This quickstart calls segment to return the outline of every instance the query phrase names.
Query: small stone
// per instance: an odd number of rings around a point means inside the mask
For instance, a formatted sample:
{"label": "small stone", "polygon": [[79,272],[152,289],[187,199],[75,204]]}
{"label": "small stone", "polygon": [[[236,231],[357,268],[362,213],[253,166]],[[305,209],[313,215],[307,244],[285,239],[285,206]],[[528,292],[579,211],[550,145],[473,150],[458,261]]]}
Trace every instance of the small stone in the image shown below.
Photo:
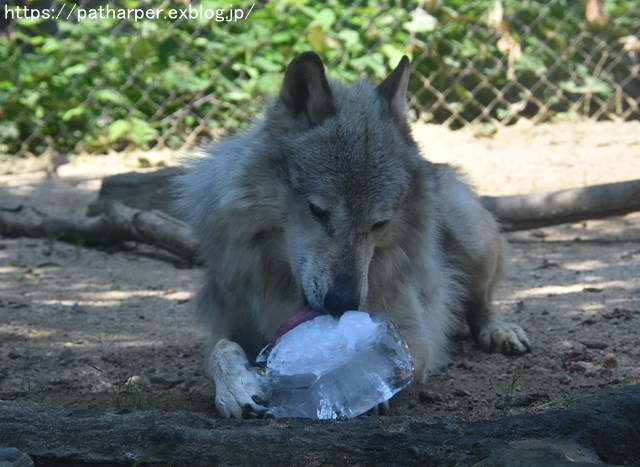
{"label": "small stone", "polygon": [[564,385],[568,385],[572,383],[573,381],[571,377],[565,374],[562,374],[558,379],[559,383]]}
{"label": "small stone", "polygon": [[420,403],[433,404],[431,403],[441,402],[443,399],[442,395],[436,392],[428,391],[420,391],[418,395],[418,399]]}
{"label": "small stone", "polygon": [[613,312],[603,314],[602,317],[605,319],[609,320],[616,319],[614,320],[622,319],[625,321],[632,319],[632,316],[635,312],[631,310],[623,308],[614,308]]}
{"label": "small stone", "polygon": [[604,342],[596,341],[580,341],[586,348],[591,349],[595,349],[602,350],[607,348],[608,344]]}
{"label": "small stone", "polygon": [[520,300],[521,301],[516,302],[515,313],[520,313],[524,310],[525,306],[524,301]]}
{"label": "small stone", "polygon": [[619,365],[618,364],[616,356],[612,353],[608,353],[603,356],[602,361],[602,365],[606,368],[615,368]]}
{"label": "small stone", "polygon": [[473,370],[473,368],[474,368],[472,364],[465,360],[462,360],[456,364],[456,368],[469,371]]}
{"label": "small stone", "polygon": [[567,367],[570,373],[575,373],[582,374],[586,376],[593,376],[596,372],[596,368],[593,363],[582,361],[575,362],[571,362]]}
{"label": "small stone", "polygon": [[87,314],[88,312],[88,310],[77,302],[72,305],[71,310],[72,312],[80,314]]}
{"label": "small stone", "polygon": [[470,397],[471,395],[472,394],[468,391],[461,389],[455,389],[453,395],[459,397]]}
{"label": "small stone", "polygon": [[514,398],[510,403],[514,406],[524,407],[533,405],[540,402],[549,402],[550,398],[549,394],[545,392],[536,392],[530,393]]}
{"label": "small stone", "polygon": [[592,361],[592,357],[584,350],[571,350],[564,353],[562,359],[565,365],[570,362],[588,362]]}
{"label": "small stone", "polygon": [[529,235],[535,238],[543,239],[547,237],[548,237],[549,234],[546,232],[542,230],[538,230],[534,231],[531,231]]}
{"label": "small stone", "polygon": [[154,385],[158,385],[168,389],[173,388],[184,382],[184,378],[168,377],[158,375],[156,376],[152,376],[149,378],[149,382]]}
{"label": "small stone", "polygon": [[145,386],[149,386],[150,382],[148,378],[146,376],[142,375],[131,375],[133,376],[129,377],[125,383],[126,386],[139,386],[137,387]]}

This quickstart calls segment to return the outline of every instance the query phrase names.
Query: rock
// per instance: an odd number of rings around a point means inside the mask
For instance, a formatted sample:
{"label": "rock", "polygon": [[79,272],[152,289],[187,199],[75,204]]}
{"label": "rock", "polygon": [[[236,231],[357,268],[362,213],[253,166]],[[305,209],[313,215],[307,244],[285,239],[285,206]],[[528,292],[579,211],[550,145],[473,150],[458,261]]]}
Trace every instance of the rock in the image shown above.
{"label": "rock", "polygon": [[566,385],[571,384],[573,381],[571,377],[565,374],[561,374],[558,378],[559,383]]}
{"label": "rock", "polygon": [[489,455],[489,457],[474,465],[474,467],[488,467],[501,466],[518,467],[541,466],[547,465],[557,467],[563,466],[567,467],[579,465],[583,467],[602,465],[597,455],[593,451],[571,442],[552,440],[534,440],[512,442],[506,447],[497,449]]}
{"label": "rock", "polygon": [[418,399],[420,403],[431,404],[438,403],[443,401],[443,396],[437,392],[429,391],[423,390],[425,391],[420,391],[418,395]]}
{"label": "rock", "polygon": [[147,387],[151,384],[149,378],[144,375],[133,375],[127,379],[125,383],[125,386],[136,387]]}
{"label": "rock", "polygon": [[408,417],[365,416],[345,421],[319,421],[295,419],[242,420],[220,420],[196,413],[180,412],[142,411],[118,414],[92,409],[68,409],[27,402],[0,402],[0,438],[6,445],[15,446],[29,455],[35,463],[51,466],[82,465],[130,465],[139,461],[153,465],[408,465],[570,465],[573,460],[587,466],[598,463],[640,465],[640,385],[605,391],[583,403],[536,415],[522,415],[476,422],[462,422],[455,420],[430,420]]}
{"label": "rock", "polygon": [[588,349],[595,349],[602,350],[606,349],[609,345],[608,343],[599,341],[581,341],[582,344]]}
{"label": "rock", "polygon": [[582,374],[586,376],[592,376],[596,374],[597,370],[597,366],[590,362],[580,361],[572,362],[567,365],[567,368],[570,373]]}
{"label": "rock", "polygon": [[82,314],[86,314],[88,313],[88,309],[77,302],[71,306],[71,311],[75,313]]}
{"label": "rock", "polygon": [[602,363],[603,367],[608,368],[616,368],[618,365],[617,359],[614,353],[608,353],[604,355],[602,359]]}
{"label": "rock", "polygon": [[468,391],[461,389],[456,389],[453,391],[453,395],[457,397],[470,397],[472,394]]}
{"label": "rock", "polygon": [[31,458],[25,453],[15,448],[11,447],[0,447],[0,467],[33,467],[34,464]]}

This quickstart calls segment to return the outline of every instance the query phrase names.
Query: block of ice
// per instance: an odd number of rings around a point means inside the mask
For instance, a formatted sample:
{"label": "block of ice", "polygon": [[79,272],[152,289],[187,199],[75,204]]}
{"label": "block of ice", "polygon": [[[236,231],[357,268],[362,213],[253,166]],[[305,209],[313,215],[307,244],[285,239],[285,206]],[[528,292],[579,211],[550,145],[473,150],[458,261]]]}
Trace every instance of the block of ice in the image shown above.
{"label": "block of ice", "polygon": [[256,361],[264,367],[261,372],[265,391],[270,402],[270,412],[277,417],[298,417],[324,419],[349,418],[359,415],[387,400],[410,383],[412,379],[413,365],[407,348],[396,327],[384,313],[370,314],[358,311],[348,311],[339,319],[324,314],[301,324],[281,336],[275,343],[264,348]]}

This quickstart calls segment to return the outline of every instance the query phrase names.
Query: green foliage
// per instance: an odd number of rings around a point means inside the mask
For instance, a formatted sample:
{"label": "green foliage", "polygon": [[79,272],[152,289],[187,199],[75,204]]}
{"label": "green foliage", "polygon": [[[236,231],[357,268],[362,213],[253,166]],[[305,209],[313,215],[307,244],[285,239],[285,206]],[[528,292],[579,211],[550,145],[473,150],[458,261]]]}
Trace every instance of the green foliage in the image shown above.
{"label": "green foliage", "polygon": [[[158,144],[180,148],[191,133],[207,138],[221,130],[242,127],[258,112],[265,96],[277,92],[286,65],[296,54],[311,48],[322,56],[333,78],[352,81],[362,76],[380,80],[406,53],[414,59],[414,72],[410,86],[414,106],[421,108],[426,119],[445,122],[455,111],[467,122],[479,117],[504,118],[532,104],[515,83],[528,87],[546,78],[534,93],[537,102],[546,102],[566,111],[573,97],[592,93],[606,99],[615,92],[611,84],[626,72],[620,57],[611,55],[600,64],[601,76],[593,74],[597,63],[585,62],[585,51],[596,50],[604,40],[612,44],[623,36],[636,34],[640,21],[633,7],[635,0],[611,0],[606,3],[611,20],[606,27],[585,34],[584,10],[579,1],[559,0],[555,2],[503,0],[505,24],[523,51],[513,65],[514,76],[508,77],[505,54],[496,47],[501,33],[487,25],[487,14],[494,0],[449,0],[397,1],[392,6],[379,0],[357,1],[274,0],[255,4],[248,19],[235,22],[219,22],[206,18],[173,19],[161,16],[156,20],[106,19],[74,21],[18,19],[0,37],[0,153],[30,152],[39,154],[52,144],[58,151],[102,151],[129,146],[148,148]],[[108,4],[115,10],[138,6],[159,7],[151,1],[117,0]],[[220,7],[228,15],[230,2],[203,0],[198,4],[209,11]],[[75,2],[61,0],[52,4],[70,10]],[[174,0],[173,7],[185,10],[185,2]],[[557,88],[567,96],[558,101]],[[506,89],[496,103],[498,89]],[[242,3],[246,14],[252,3]],[[27,6],[43,2],[26,1]]]}

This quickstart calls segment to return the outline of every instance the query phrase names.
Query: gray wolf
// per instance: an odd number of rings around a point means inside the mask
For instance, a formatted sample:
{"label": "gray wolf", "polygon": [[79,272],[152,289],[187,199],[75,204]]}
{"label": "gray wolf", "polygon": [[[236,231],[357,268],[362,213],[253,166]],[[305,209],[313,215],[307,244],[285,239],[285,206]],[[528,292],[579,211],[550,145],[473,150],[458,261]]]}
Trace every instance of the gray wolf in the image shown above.
{"label": "gray wolf", "polygon": [[187,173],[178,180],[178,204],[199,237],[201,257],[209,266],[195,306],[211,331],[211,342],[206,355],[205,371],[216,387],[216,409],[225,417],[262,416],[268,410],[258,382],[248,363],[284,321],[304,305],[337,316],[350,309],[388,312],[408,344],[415,363],[415,379],[420,382],[448,361],[450,336],[466,322],[480,349],[520,355],[531,350],[528,338],[518,325],[502,322],[491,310],[492,292],[503,268],[505,244],[495,220],[483,207],[456,168],[424,160],[413,138],[405,115],[405,94],[409,78],[409,59],[404,56],[395,70],[377,87],[363,80],[348,86],[327,79],[321,59],[310,51],[295,58],[286,70],[280,92],[249,129],[204,149],[203,157],[191,158]]}

